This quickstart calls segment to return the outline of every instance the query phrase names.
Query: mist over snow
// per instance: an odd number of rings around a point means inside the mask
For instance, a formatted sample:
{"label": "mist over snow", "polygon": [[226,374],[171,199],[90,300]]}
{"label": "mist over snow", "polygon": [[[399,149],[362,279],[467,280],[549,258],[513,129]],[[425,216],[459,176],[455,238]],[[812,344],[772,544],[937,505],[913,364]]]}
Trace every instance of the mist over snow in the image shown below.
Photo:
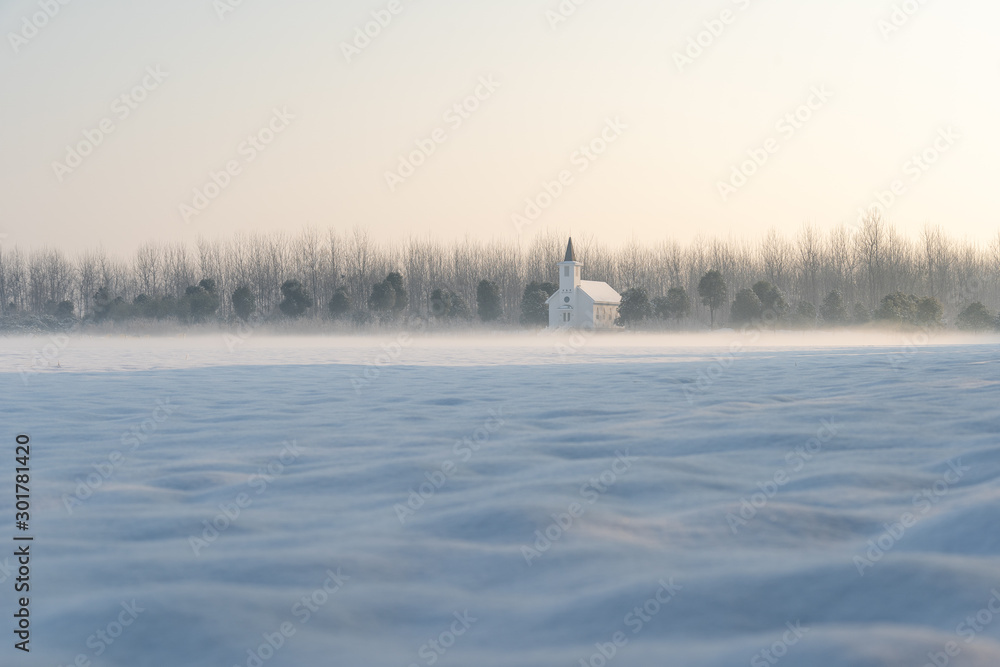
{"label": "mist over snow", "polygon": [[[422,335],[401,330],[374,337],[212,335],[0,338],[0,406],[6,439],[27,431],[32,443],[34,528],[33,647],[24,667],[69,665],[81,659],[101,666],[475,665],[479,666],[646,665],[854,667],[1000,664],[1000,481],[999,338],[870,332],[665,335],[559,333]],[[2,495],[0,513],[12,517],[13,494]],[[0,556],[4,579],[14,559]]]}
{"label": "mist over snow", "polygon": [[168,327],[151,333],[78,335],[57,333],[0,338],[0,358],[5,368],[31,376],[48,372],[80,371],[141,370],[237,365],[308,364],[345,364],[386,366],[409,365],[485,365],[575,363],[669,360],[676,359],[695,361],[701,353],[708,359],[722,354],[740,356],[745,349],[803,349],[884,348],[885,355],[910,356],[917,351],[944,345],[976,345],[1000,343],[1000,335],[970,334],[940,330],[911,332],[875,329],[819,331],[720,330],[679,333],[658,333],[528,330],[515,333],[456,328],[449,331],[425,333],[419,329],[382,330],[370,335],[330,335],[326,332],[309,335],[276,334],[265,329],[204,327],[189,333]]}

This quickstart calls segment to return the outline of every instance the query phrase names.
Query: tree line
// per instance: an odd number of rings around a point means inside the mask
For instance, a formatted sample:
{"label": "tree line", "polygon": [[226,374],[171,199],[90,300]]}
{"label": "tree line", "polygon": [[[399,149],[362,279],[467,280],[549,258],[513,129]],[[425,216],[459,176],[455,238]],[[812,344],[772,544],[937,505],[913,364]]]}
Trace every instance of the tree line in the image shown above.
{"label": "tree line", "polygon": [[[840,290],[833,290],[825,296],[819,308],[810,302],[801,299],[793,309],[781,290],[763,279],[749,288],[740,289],[728,308],[730,324],[735,327],[763,326],[772,328],[783,327],[802,329],[825,327],[863,326],[873,322],[884,325],[932,328],[945,326],[944,305],[935,297],[923,297],[897,292],[884,296],[876,309],[872,310],[859,301],[850,309]],[[669,288],[667,296],[650,300],[644,288],[633,288],[625,292],[619,311],[618,325],[639,326],[651,320],[681,320],[691,311],[691,299],[684,288]],[[716,311],[722,312],[727,306],[728,285],[720,272],[711,269],[698,283],[698,298],[710,311],[710,326],[715,328]],[[993,313],[981,302],[975,301],[961,309],[954,322],[958,329],[968,331],[1000,330],[1000,316]]]}
{"label": "tree line", "polygon": [[[182,243],[145,243],[129,256],[115,256],[98,247],[71,255],[57,248],[0,247],[0,315],[6,323],[27,318],[64,322],[152,319],[198,322],[261,319],[331,319],[366,325],[423,317],[451,323],[478,319],[504,325],[545,325],[548,319],[545,301],[555,290],[556,264],[562,258],[566,236],[542,231],[528,242],[459,240],[448,243],[419,237],[378,242],[362,227],[344,231],[308,228],[296,233],[241,233],[225,239],[201,239],[192,247]],[[1000,232],[987,243],[950,237],[940,226],[926,226],[916,238],[905,237],[874,209],[856,227],[838,226],[826,232],[806,224],[791,239],[772,229],[758,239],[700,237],[685,245],[670,239],[654,244],[631,242],[613,248],[592,238],[574,238],[578,259],[584,263],[584,279],[607,281],[625,297],[620,312],[622,325],[690,328],[741,324],[768,313],[791,325],[854,324],[876,318],[918,324],[992,321],[1000,305]]]}

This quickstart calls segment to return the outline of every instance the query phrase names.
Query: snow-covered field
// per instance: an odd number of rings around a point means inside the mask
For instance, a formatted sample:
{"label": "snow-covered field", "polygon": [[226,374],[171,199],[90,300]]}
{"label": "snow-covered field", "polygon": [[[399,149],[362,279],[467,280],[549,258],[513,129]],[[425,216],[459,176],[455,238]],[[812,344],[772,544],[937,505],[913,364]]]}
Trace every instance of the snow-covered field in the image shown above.
{"label": "snow-covered field", "polygon": [[377,339],[230,337],[0,339],[1,515],[13,538],[15,435],[31,436],[31,654],[13,651],[15,558],[2,555],[2,665],[231,666],[736,666],[1000,665],[1000,340],[865,334],[762,337],[720,331],[709,337],[586,336],[440,337],[394,334]]}

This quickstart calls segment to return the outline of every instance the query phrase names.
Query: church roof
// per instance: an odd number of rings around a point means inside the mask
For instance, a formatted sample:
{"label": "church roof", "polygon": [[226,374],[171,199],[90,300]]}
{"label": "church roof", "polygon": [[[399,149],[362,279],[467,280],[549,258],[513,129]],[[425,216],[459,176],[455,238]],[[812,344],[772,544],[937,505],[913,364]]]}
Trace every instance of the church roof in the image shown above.
{"label": "church roof", "polygon": [[574,250],[572,242],[572,238],[570,236],[568,243],[565,257],[564,262],[576,262]]}
{"label": "church roof", "polygon": [[579,289],[586,294],[597,303],[609,303],[618,304],[622,301],[620,294],[606,282],[594,281],[581,281]]}

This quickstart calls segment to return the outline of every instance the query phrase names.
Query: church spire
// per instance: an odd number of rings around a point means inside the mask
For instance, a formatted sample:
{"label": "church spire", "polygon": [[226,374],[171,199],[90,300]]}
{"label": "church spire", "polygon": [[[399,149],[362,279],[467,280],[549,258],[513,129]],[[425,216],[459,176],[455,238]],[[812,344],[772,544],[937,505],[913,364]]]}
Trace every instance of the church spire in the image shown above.
{"label": "church spire", "polygon": [[568,243],[565,257],[564,262],[576,262],[572,239],[570,236]]}

